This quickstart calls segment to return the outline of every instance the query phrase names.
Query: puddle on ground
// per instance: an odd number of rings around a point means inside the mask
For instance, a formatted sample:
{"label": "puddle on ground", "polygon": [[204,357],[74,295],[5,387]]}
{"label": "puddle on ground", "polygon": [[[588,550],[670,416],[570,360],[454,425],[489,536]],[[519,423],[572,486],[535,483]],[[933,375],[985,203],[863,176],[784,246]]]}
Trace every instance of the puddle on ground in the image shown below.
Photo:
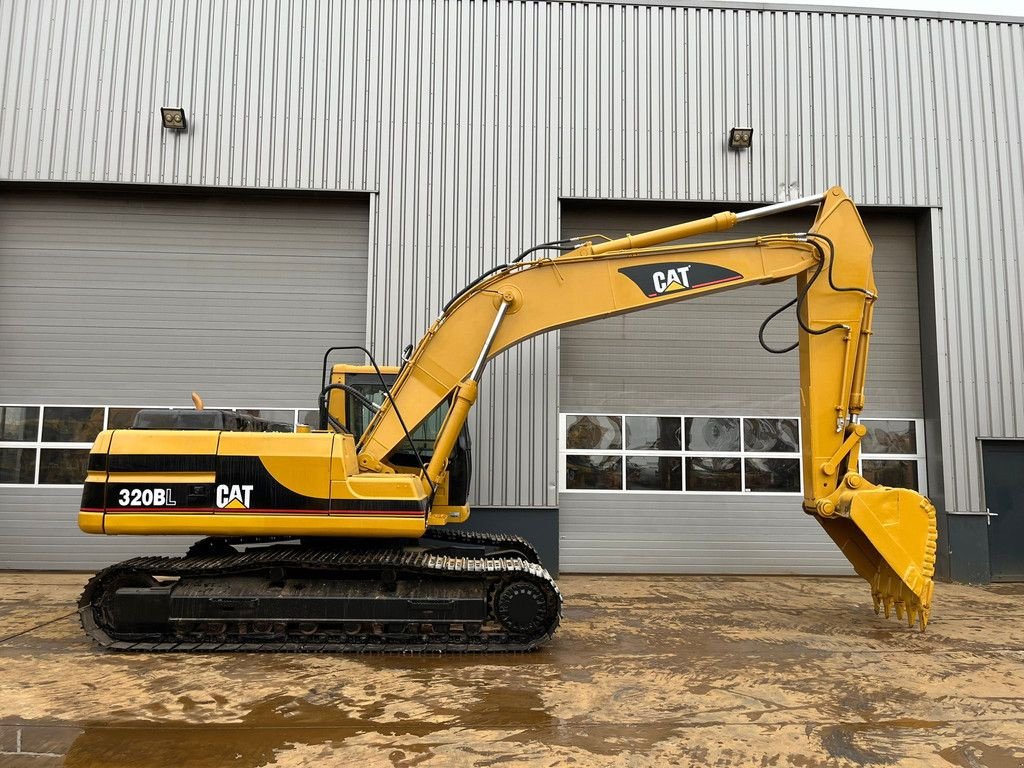
{"label": "puddle on ground", "polygon": [[[383,701],[354,705],[341,699],[325,705],[279,696],[260,701],[237,723],[201,723],[172,720],[157,722],[141,720],[87,723],[66,754],[65,765],[74,768],[108,765],[142,768],[187,765],[191,768],[218,768],[223,765],[260,766],[274,762],[281,754],[297,747],[321,747],[329,751],[342,747],[346,741],[372,735],[377,744],[398,750],[396,766],[412,758],[411,751],[422,756],[431,753],[431,740],[423,738],[439,732],[476,733],[478,738],[525,746],[540,742],[551,748],[563,747],[609,757],[625,750],[640,755],[672,736],[678,722],[631,723],[627,728],[580,728],[578,723],[564,722],[550,712],[538,690],[515,686],[483,686],[468,678],[465,685],[475,687],[471,701],[436,700],[429,703],[429,711],[412,714],[386,707]],[[192,711],[192,702],[183,696],[176,701],[185,713]]]}
{"label": "puddle on ground", "polygon": [[357,735],[370,732],[393,737],[420,737],[449,727],[449,723],[398,719],[382,722],[373,719],[373,710],[358,716],[350,715],[335,706],[313,704],[299,700],[275,698],[257,704],[239,723],[202,723],[129,721],[118,723],[87,724],[67,752],[64,765],[69,768],[81,768],[108,765],[136,768],[179,765],[195,768],[219,768],[226,765],[257,766],[273,762],[277,753],[296,744],[335,744]]}
{"label": "puddle on ground", "polygon": [[1001,595],[1012,595],[1019,596],[1024,595],[1024,582],[996,582],[990,584],[980,585],[980,588],[991,593]]}
{"label": "puddle on ground", "polygon": [[[321,750],[330,755],[351,740],[365,748],[367,736],[395,766],[412,766],[434,753],[434,748],[450,744],[452,733],[462,733],[469,743],[493,741],[508,744],[506,759],[514,761],[514,756],[541,743],[545,749],[565,749],[575,753],[609,757],[622,754],[643,755],[674,735],[677,725],[664,723],[636,724],[620,728],[583,728],[559,720],[546,711],[538,693],[524,690],[484,690],[472,708],[462,713],[447,712],[435,721],[402,717],[401,711],[388,720],[376,720],[370,711],[354,716],[332,706],[279,699],[262,702],[237,724],[134,721],[86,725],[67,751],[64,763],[68,768],[89,768],[111,764],[124,768],[164,768],[169,765],[186,765],[192,768],[219,768],[226,765],[261,767],[279,761],[291,750]],[[484,764],[503,761],[491,752]]]}
{"label": "puddle on ground", "polygon": [[1024,764],[1024,748],[1010,749],[974,741],[960,744],[941,750],[938,754],[952,765],[962,768],[1021,768]]}
{"label": "puddle on ground", "polygon": [[[888,764],[894,756],[888,753],[896,740],[892,738],[894,730],[925,730],[937,728],[947,725],[945,722],[900,718],[887,720],[878,720],[866,722],[842,723],[822,728],[821,742],[824,748],[833,757],[849,760],[859,765]],[[901,751],[906,749],[905,741],[901,739],[898,744]]]}

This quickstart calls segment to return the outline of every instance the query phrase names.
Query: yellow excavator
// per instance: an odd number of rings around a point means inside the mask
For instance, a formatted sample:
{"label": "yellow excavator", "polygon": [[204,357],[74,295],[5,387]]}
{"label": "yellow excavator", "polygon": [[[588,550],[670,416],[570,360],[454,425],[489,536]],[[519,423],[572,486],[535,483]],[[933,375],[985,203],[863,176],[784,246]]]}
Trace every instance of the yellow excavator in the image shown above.
{"label": "yellow excavator", "polygon": [[[181,534],[204,536],[182,557],[139,557],[104,569],[89,582],[78,604],[83,628],[101,646],[121,650],[525,651],[547,643],[560,622],[562,597],[531,546],[520,537],[464,532],[453,526],[469,518],[470,446],[465,426],[487,361],[526,339],[557,328],[751,285],[796,278],[795,298],[800,366],[803,509],[822,526],[870,587],[875,609],[926,626],[931,605],[937,533],[934,507],[914,490],[876,486],[857,473],[872,315],[877,296],[871,261],[873,247],[855,205],[838,186],[821,195],[738,213],[731,212],[615,240],[592,238],[541,244],[476,279],[449,302],[398,370],[369,366],[333,366],[328,378],[326,354],[318,423],[283,432],[273,424],[214,409],[168,410],[140,411],[133,428],[101,432],[91,451],[78,523],[84,532],[99,534]],[[809,231],[696,244],[676,242],[695,235],[725,230],[737,223],[816,203],[818,212]]]}

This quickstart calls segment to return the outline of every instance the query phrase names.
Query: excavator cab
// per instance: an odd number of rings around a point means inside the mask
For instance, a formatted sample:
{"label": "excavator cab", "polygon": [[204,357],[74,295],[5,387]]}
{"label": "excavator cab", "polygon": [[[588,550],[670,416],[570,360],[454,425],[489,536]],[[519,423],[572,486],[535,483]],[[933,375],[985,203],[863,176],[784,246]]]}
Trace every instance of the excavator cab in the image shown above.
{"label": "excavator cab", "polygon": [[[339,423],[345,425],[358,442],[375,414],[388,398],[384,387],[391,388],[400,372],[396,366],[381,366],[379,371],[372,366],[363,365],[335,364],[331,372],[331,384],[344,385],[345,389],[331,392],[326,402],[328,413]],[[439,433],[450,408],[450,398],[441,402],[417,427],[410,429],[410,434],[389,457],[389,465],[400,473],[414,473],[431,461]],[[462,507],[467,505],[472,470],[471,441],[467,424],[463,426],[448,461],[446,489],[449,506]],[[370,404],[377,407],[371,410]]]}

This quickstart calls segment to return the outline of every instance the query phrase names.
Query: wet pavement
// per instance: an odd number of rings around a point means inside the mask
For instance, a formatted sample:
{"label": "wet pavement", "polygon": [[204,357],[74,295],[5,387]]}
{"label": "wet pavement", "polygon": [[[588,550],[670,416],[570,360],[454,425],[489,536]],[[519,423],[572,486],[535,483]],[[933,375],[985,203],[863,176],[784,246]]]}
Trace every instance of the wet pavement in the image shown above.
{"label": "wet pavement", "polygon": [[818,578],[564,576],[559,582],[567,601],[563,625],[552,644],[537,654],[451,657],[248,654],[113,654],[94,649],[81,635],[73,608],[85,575],[0,572],[0,766],[367,766],[849,766],[858,765],[1024,767],[1024,585],[968,586],[939,584],[932,622],[924,634],[873,615],[866,585],[856,579]]}

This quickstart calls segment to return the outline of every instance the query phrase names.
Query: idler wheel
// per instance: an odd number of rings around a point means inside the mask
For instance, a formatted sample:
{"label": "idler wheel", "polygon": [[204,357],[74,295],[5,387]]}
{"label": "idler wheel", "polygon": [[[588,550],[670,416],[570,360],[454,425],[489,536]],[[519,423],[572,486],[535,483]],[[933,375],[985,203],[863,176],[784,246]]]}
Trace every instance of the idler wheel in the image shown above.
{"label": "idler wheel", "polygon": [[498,596],[496,610],[498,619],[510,631],[527,634],[533,632],[542,626],[547,610],[547,601],[543,592],[538,586],[530,582],[518,581],[509,584],[503,588]]}
{"label": "idler wheel", "polygon": [[[121,573],[110,579],[104,585],[104,590],[97,601],[93,601],[93,608],[96,613],[97,618],[101,618],[103,626],[116,627],[123,616],[117,614],[114,608],[117,590],[124,588],[151,588],[157,586],[159,582],[148,574],[142,573]],[[85,594],[79,604],[81,609],[85,600]]]}

